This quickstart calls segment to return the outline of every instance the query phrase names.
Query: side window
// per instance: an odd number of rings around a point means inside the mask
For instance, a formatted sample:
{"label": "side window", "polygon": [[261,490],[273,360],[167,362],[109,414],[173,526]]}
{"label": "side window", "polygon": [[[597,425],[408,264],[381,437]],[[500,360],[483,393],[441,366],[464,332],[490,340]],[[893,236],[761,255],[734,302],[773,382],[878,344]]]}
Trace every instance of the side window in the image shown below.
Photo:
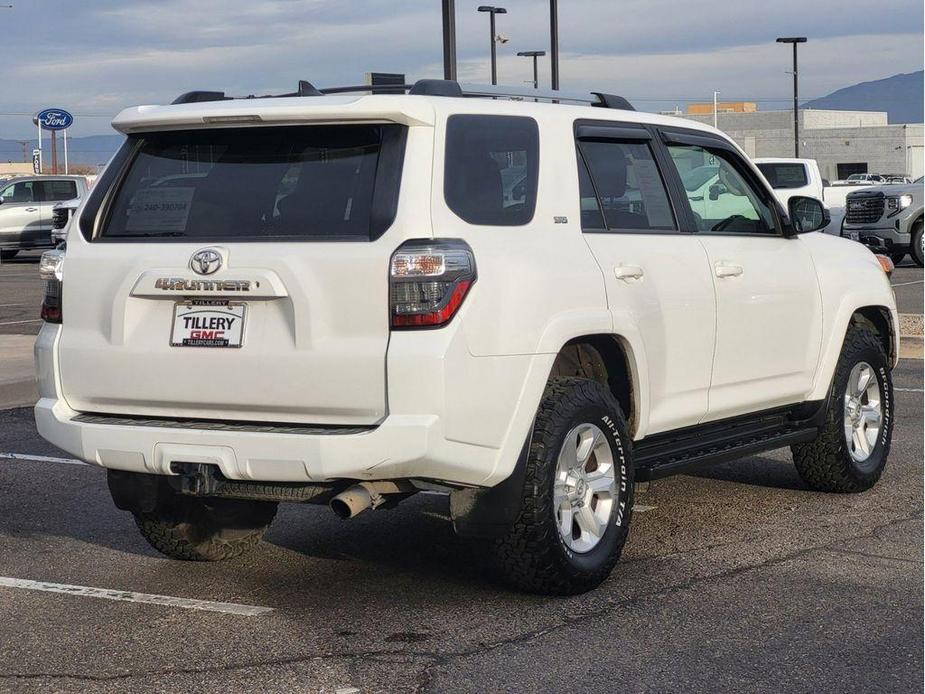
{"label": "side window", "polygon": [[777,234],[775,217],[770,207],[734,165],[729,154],[721,151],[686,145],[669,145],[668,149],[676,167],[696,221],[698,231],[709,232]]}
{"label": "side window", "polygon": [[[676,229],[674,215],[665,186],[648,143],[605,141],[580,141],[579,146],[579,177],[582,201],[582,221],[584,229],[589,229],[630,230],[672,231]],[[586,173],[590,175],[590,181],[581,182]],[[596,196],[596,201],[591,201],[590,196]]]}
{"label": "side window", "polygon": [[522,117],[471,115],[454,115],[447,120],[444,180],[444,197],[449,208],[458,216],[470,224],[501,226],[514,226],[527,224],[532,220],[536,204],[539,155],[539,138],[537,124],[532,118]]}
{"label": "side window", "polygon": [[34,201],[33,186],[33,181],[21,181],[9,185],[0,192],[0,197],[3,197],[5,203],[30,203]]}
{"label": "side window", "polygon": [[39,200],[47,202],[54,202],[70,200],[78,197],[76,183],[69,180],[58,180],[56,181],[42,181],[38,182],[39,190]]}
{"label": "side window", "polygon": [[579,150],[577,153],[578,163],[581,227],[587,230],[602,230],[606,229],[598,200],[586,165]]}

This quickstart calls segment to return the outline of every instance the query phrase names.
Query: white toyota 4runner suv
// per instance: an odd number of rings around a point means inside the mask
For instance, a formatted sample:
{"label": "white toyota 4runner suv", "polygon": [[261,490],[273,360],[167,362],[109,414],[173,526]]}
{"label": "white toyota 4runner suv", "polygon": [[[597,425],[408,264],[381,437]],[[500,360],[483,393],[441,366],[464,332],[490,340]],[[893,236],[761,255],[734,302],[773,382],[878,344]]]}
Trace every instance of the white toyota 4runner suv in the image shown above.
{"label": "white toyota 4runner suv", "polygon": [[[232,99],[219,92],[190,92],[169,106],[143,106],[123,111],[112,124],[128,138],[75,216],[65,253],[45,257],[46,294],[36,352],[40,398],[34,410],[40,435],[83,461],[106,468],[115,505],[134,514],[144,538],[169,557],[191,560],[228,559],[256,546],[281,501],[327,503],[342,517],[392,505],[419,490],[446,491],[457,532],[488,540],[503,577],[520,589],[555,595],[589,590],[608,576],[622,551],[632,516],[634,484],[710,463],[790,445],[798,472],[812,489],[854,493],[874,486],[886,465],[894,419],[891,370],[898,356],[897,313],[887,274],[877,257],[860,244],[814,232],[828,221],[821,202],[798,195],[785,210],[741,150],[719,131],[688,121],[636,112],[620,97],[596,93],[583,102],[559,92],[548,104],[489,91],[464,92],[456,82],[426,80],[397,95],[324,93],[304,82],[293,96]],[[702,167],[716,168],[723,195],[739,199],[729,216],[709,219],[685,178]]]}

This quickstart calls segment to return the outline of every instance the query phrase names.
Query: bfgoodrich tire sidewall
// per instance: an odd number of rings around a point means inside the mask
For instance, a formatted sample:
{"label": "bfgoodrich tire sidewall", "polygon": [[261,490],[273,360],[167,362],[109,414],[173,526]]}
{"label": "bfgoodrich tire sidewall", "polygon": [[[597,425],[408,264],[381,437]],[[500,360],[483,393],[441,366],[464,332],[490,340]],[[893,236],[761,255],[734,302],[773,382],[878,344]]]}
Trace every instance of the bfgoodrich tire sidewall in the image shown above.
{"label": "bfgoodrich tire sidewall", "polygon": [[851,355],[850,359],[846,360],[839,372],[832,399],[832,415],[836,422],[843,423],[844,413],[844,402],[848,381],[852,368],[860,362],[867,362],[873,369],[881,392],[881,409],[883,417],[879,434],[871,455],[865,461],[856,461],[852,458],[847,440],[841,435],[841,451],[853,474],[860,480],[869,480],[875,482],[880,476],[885,465],[890,448],[894,417],[893,408],[894,402],[892,381],[888,365],[884,359],[882,352],[870,347],[865,347]]}

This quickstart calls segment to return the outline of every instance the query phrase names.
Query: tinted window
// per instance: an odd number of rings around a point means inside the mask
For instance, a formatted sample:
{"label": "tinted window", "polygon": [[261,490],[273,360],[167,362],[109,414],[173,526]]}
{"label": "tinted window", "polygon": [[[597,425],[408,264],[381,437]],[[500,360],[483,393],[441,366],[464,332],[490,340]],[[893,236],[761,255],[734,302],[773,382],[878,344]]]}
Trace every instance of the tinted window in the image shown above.
{"label": "tinted window", "polygon": [[776,222],[772,210],[759,193],[738,169],[731,154],[718,150],[708,150],[698,146],[670,145],[669,151],[683,183],[699,231],[739,233],[776,233]]}
{"label": "tinted window", "polygon": [[799,188],[808,185],[808,180],[805,166],[801,164],[773,163],[759,163],[757,166],[773,188],[778,189]]}
{"label": "tinted window", "polygon": [[123,238],[161,236],[171,238],[262,240],[275,238],[368,239],[381,235],[395,216],[405,130],[401,125],[348,125],[218,129],[144,134],[115,198],[101,235],[108,238]]}
{"label": "tinted window", "polygon": [[41,181],[37,182],[39,192],[40,200],[48,202],[54,202],[70,200],[78,197],[76,182],[69,180],[57,180],[55,181]]}
{"label": "tinted window", "polygon": [[21,181],[9,185],[0,192],[0,197],[3,197],[5,203],[29,203],[35,200],[32,181]]}
{"label": "tinted window", "polygon": [[595,230],[606,229],[599,203],[584,160],[579,151],[578,156],[579,186],[581,219],[582,229]]}
{"label": "tinted window", "polygon": [[[589,169],[591,181],[608,228],[612,230],[672,230],[676,228],[672,208],[661,176],[648,143],[591,142],[583,140],[579,146],[580,154]],[[582,221],[586,220],[584,199]]]}
{"label": "tinted window", "polygon": [[466,115],[450,116],[447,123],[444,180],[444,194],[447,205],[458,216],[470,224],[505,226],[523,225],[529,223],[534,214],[537,190],[539,151],[537,124],[532,118],[520,117]]}

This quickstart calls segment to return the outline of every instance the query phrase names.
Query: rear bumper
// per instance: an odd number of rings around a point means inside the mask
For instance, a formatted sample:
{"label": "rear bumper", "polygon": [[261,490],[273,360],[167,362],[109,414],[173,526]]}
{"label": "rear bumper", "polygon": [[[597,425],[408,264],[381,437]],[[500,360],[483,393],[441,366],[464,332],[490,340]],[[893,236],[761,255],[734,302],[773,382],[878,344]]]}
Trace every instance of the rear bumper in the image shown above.
{"label": "rear bumper", "polygon": [[[546,357],[475,358],[457,347],[447,354],[445,341],[453,341],[452,334],[433,331],[415,340],[398,334],[389,350],[390,413],[377,427],[299,432],[293,427],[254,426],[202,427],[184,423],[87,416],[71,408],[62,393],[56,352],[62,326],[45,324],[36,341],[35,353],[40,399],[34,408],[37,430],[44,439],[91,465],[133,472],[170,475],[175,462],[215,464],[227,479],[275,482],[318,482],[336,479],[397,479],[416,478],[475,486],[493,486],[511,474],[535,413],[535,408],[550,366]],[[489,397],[477,388],[460,384],[482,370],[495,386]]]}
{"label": "rear bumper", "polygon": [[[50,442],[86,462],[108,468],[135,472],[170,475],[173,462],[205,463],[217,465],[227,479],[244,480],[308,482],[339,478],[370,479],[417,476],[440,478],[451,472],[444,467],[426,463],[428,441],[437,423],[436,416],[390,416],[377,428],[360,433],[342,434],[308,434],[213,430],[79,421],[79,413],[69,408],[62,399],[42,398],[34,408],[38,432]],[[475,484],[476,479],[460,480]]]}

